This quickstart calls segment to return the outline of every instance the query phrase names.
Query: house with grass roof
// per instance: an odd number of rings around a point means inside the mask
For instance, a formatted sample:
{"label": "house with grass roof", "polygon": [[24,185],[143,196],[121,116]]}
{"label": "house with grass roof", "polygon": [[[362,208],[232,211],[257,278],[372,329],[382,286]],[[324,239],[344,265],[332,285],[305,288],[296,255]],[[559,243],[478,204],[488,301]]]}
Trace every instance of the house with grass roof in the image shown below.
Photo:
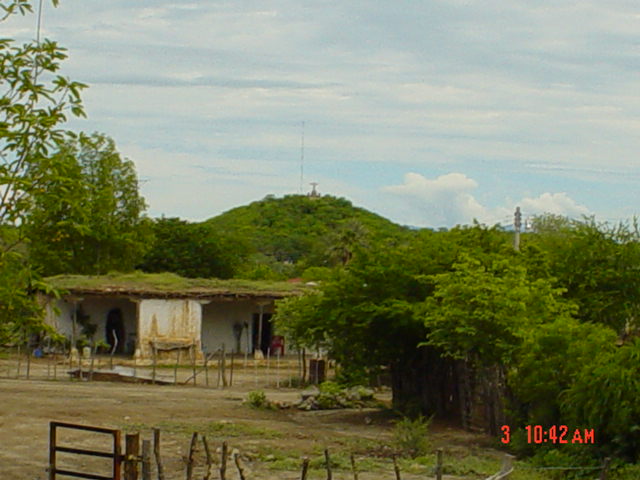
{"label": "house with grass roof", "polygon": [[112,274],[96,276],[62,275],[46,278],[47,283],[60,293],[60,298],[42,296],[46,309],[46,323],[68,338],[72,344],[87,342],[102,343],[111,351],[124,356],[135,356],[143,360],[173,356],[176,350],[183,350],[189,355],[195,354],[197,358],[223,349],[227,352],[240,353],[267,352],[272,348],[276,348],[280,339],[275,337],[271,322],[276,300],[301,294],[310,287],[299,283],[281,282],[184,278],[171,273],[151,274],[137,272],[128,274]]}

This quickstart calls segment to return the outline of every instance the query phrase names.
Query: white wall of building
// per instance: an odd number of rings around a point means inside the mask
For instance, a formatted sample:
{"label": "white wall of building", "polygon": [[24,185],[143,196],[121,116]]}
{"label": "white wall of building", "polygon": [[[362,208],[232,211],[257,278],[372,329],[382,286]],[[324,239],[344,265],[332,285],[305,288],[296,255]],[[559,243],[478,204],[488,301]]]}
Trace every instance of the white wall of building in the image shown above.
{"label": "white wall of building", "polygon": [[[136,304],[127,298],[122,297],[84,296],[74,301],[70,299],[59,299],[48,303],[46,319],[48,324],[52,326],[60,333],[71,339],[73,332],[73,317],[75,309],[79,306],[83,314],[89,316],[87,322],[96,325],[96,331],[94,337],[94,341],[106,341],[106,323],[108,313],[113,309],[121,309],[125,332],[125,352],[133,354],[137,338],[137,325]],[[78,323],[76,329],[77,339],[82,335],[82,326]],[[54,311],[54,305],[60,312],[57,316]]]}
{"label": "white wall of building", "polygon": [[150,341],[182,343],[189,345],[196,342],[196,353],[201,354],[200,342],[201,336],[201,320],[202,310],[200,302],[195,300],[179,299],[144,299],[139,301],[139,347],[143,357],[152,357]]}
{"label": "white wall of building", "polygon": [[[251,343],[253,322],[253,314],[258,313],[261,309],[255,301],[245,300],[232,301],[213,301],[203,306],[202,321],[202,348],[205,353],[214,352],[222,348],[223,343],[227,352],[237,352],[237,342],[234,333],[234,324],[244,325],[246,323],[249,329],[243,328],[240,345],[240,353],[250,353],[252,347]],[[269,313],[274,312],[272,303],[263,307],[263,313]]]}

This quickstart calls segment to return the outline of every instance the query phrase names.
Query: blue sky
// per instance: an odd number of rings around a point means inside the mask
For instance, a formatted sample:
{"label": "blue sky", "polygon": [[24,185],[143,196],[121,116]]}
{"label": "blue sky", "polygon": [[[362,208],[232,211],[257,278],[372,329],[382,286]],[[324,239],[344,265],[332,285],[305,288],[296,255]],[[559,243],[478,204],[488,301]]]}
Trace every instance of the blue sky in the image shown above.
{"label": "blue sky", "polygon": [[[377,1],[204,0],[186,1],[62,0],[59,7],[45,6],[42,32],[70,50],[62,73],[90,85],[83,96],[89,119],[71,121],[73,129],[103,132],[114,138],[121,152],[136,163],[150,214],[201,220],[265,196],[299,193],[302,121],[304,125],[304,192],[316,181],[320,192],[342,197],[402,224],[438,227],[478,221],[508,223],[517,204],[525,217],[546,211],[573,216],[594,214],[600,220],[618,221],[640,213],[640,169],[637,156],[640,149],[640,7],[636,0],[524,1],[485,0]],[[34,37],[35,15],[5,23],[0,35],[24,40]]]}

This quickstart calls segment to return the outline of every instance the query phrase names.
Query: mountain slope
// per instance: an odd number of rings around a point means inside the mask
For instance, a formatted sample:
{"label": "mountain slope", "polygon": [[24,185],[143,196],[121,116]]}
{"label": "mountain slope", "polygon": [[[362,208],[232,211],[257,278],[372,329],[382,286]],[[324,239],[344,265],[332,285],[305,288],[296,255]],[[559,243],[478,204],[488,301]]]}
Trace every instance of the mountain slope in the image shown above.
{"label": "mountain slope", "polygon": [[222,234],[238,235],[248,240],[258,253],[271,258],[279,262],[298,263],[308,266],[324,266],[348,261],[348,250],[355,245],[365,245],[369,242],[408,235],[409,230],[367,210],[353,206],[349,200],[329,196],[311,197],[300,195],[289,195],[282,198],[270,196],[245,206],[235,208],[203,222]]}

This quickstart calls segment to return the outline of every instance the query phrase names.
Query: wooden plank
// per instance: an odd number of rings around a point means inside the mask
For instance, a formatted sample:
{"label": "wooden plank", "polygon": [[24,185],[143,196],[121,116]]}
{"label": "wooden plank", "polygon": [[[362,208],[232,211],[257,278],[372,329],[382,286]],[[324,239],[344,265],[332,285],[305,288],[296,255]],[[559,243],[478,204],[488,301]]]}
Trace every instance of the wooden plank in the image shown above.
{"label": "wooden plank", "polygon": [[57,427],[56,422],[50,422],[50,427],[49,450],[49,480],[55,480],[56,472],[56,449]]}
{"label": "wooden plank", "polygon": [[59,446],[55,447],[56,452],[62,452],[83,455],[99,457],[106,458],[114,458],[113,452],[107,452],[91,450]]}
{"label": "wooden plank", "polygon": [[56,469],[54,472],[54,480],[55,478],[55,474],[74,477],[77,478],[81,478],[91,480],[113,480],[113,477],[109,476],[105,476],[93,474],[88,474],[60,469]]}
{"label": "wooden plank", "polygon": [[120,432],[117,430],[100,427],[96,427],[79,424],[73,424],[64,422],[52,421],[49,425],[61,428],[65,428],[88,431],[107,434],[112,435],[116,432]]}
{"label": "wooden plank", "polygon": [[121,480],[121,465],[122,461],[121,448],[121,433],[118,429],[113,432],[113,450],[114,454],[113,473],[113,480]]}

